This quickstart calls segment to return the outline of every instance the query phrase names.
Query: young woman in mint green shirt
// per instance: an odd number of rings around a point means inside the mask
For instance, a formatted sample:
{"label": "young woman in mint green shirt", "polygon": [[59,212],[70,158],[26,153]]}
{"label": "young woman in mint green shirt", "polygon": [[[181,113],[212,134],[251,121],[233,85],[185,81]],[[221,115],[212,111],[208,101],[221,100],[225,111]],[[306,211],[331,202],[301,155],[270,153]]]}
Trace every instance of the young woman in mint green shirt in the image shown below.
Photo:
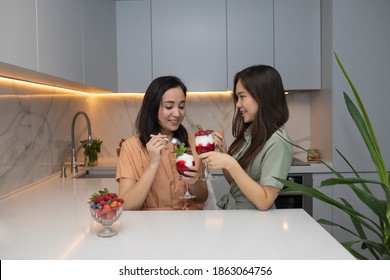
{"label": "young woman in mint green shirt", "polygon": [[230,192],[221,198],[216,204],[223,209],[252,209],[267,210],[274,207],[274,202],[283,186],[284,185],[273,177],[286,178],[292,162],[292,147],[285,139],[290,140],[284,125],[289,117],[289,113],[284,89],[281,77],[277,70],[270,66],[264,65],[254,65],[235,74],[233,98],[235,103],[235,109],[233,119],[232,133],[235,139],[228,150],[224,138],[223,131],[213,133],[216,146],[216,151],[198,155],[212,169],[222,169],[225,177],[230,185]]}

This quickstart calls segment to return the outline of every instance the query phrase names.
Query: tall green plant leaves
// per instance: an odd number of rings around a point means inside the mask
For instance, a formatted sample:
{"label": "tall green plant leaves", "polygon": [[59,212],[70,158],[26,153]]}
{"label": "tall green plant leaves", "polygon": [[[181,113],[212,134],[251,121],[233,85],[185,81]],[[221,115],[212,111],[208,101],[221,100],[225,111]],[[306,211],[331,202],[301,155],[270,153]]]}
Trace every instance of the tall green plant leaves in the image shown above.
{"label": "tall green plant leaves", "polygon": [[372,134],[374,132],[369,131],[365,121],[357,108],[348,95],[344,92],[343,94],[347,108],[359,131],[365,143],[370,154],[377,171],[380,176],[381,180],[385,182],[387,180],[383,180],[383,178],[386,178],[386,172],[384,162],[380,152],[379,147],[377,147]]}
{"label": "tall green plant leaves", "polygon": [[[350,115],[357,127],[371,157],[372,161],[376,168],[379,180],[373,180],[361,178],[359,174],[341,153],[337,151],[352,170],[356,178],[346,178],[332,167],[328,164],[322,161],[337,178],[329,178],[321,183],[321,187],[331,186],[348,187],[353,191],[357,198],[369,208],[376,217],[375,219],[370,218],[358,211],[345,199],[336,200],[326,195],[315,188],[307,187],[284,179],[276,178],[287,187],[282,192],[294,191],[298,191],[338,208],[349,216],[352,222],[354,230],[327,220],[321,219],[317,222],[338,227],[353,235],[357,239],[342,243],[346,249],[350,251],[354,256],[360,259],[365,259],[366,257],[359,253],[352,247],[361,242],[363,249],[368,249],[374,258],[379,259],[389,259],[390,255],[390,175],[387,171],[378,143],[376,136],[365,108],[355,87],[344,68],[337,54],[334,52],[335,58],[350,86],[356,100],[357,106],[344,91],[343,94],[346,106]],[[380,185],[385,194],[386,200],[379,200],[365,184]],[[374,234],[380,239],[380,243],[376,241],[368,239],[368,231]],[[284,139],[292,144],[292,145],[308,152],[307,150]]]}
{"label": "tall green plant leaves", "polygon": [[369,118],[365,108],[355,87],[344,67],[336,52],[334,52],[335,58],[338,64],[350,86],[353,92],[358,105],[361,111],[361,114],[348,96],[344,91],[344,96],[348,110],[349,110],[350,114],[358,128],[370,154],[380,179],[383,184],[382,186],[386,196],[386,213],[387,221],[390,220],[390,182],[385,163],[383,159],[377,139],[373,129]]}
{"label": "tall green plant leaves", "polygon": [[348,96],[344,93],[344,98],[346,98],[346,104],[351,116],[354,120],[365,142],[370,153],[374,163],[377,168],[377,171],[380,176],[381,180],[388,185],[390,184],[386,175],[386,169],[385,165],[380,149],[376,136],[372,127],[371,122],[369,118],[365,108],[357,91],[336,52],[333,53],[337,62],[344,75],[350,86],[354,94],[354,96],[361,111],[361,114]]}

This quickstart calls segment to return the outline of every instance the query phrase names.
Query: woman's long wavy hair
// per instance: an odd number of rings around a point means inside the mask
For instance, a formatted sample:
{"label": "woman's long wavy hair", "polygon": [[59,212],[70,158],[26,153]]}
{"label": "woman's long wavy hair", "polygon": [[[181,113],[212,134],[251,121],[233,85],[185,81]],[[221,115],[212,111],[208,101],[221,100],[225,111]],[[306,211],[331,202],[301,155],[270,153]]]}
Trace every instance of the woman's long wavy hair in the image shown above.
{"label": "woman's long wavy hair", "polygon": [[266,142],[272,135],[276,131],[286,123],[289,117],[289,113],[284,88],[281,77],[277,70],[270,66],[264,65],[254,65],[239,72],[235,75],[234,82],[234,96],[233,94],[234,105],[238,100],[236,93],[237,82],[240,81],[243,87],[245,88],[258,104],[258,113],[252,123],[244,123],[243,118],[237,107],[235,107],[232,125],[232,134],[235,139],[227,152],[231,155],[236,155],[244,143],[244,134],[247,128],[251,125],[251,143],[247,150],[237,159],[242,168],[246,169],[253,161],[264,146]]}
{"label": "woman's long wavy hair", "polygon": [[[187,89],[183,82],[178,77],[172,76],[162,76],[153,80],[147,89],[144,96],[142,104],[137,116],[136,123],[137,132],[139,133],[139,138],[143,146],[146,147],[146,143],[150,140],[152,134],[158,134],[161,130],[158,117],[158,113],[163,95],[170,89],[180,87],[183,91],[186,97]],[[181,123],[179,127],[173,134],[173,138],[174,137],[178,139],[185,143],[187,147],[189,147],[187,130],[185,128]]]}

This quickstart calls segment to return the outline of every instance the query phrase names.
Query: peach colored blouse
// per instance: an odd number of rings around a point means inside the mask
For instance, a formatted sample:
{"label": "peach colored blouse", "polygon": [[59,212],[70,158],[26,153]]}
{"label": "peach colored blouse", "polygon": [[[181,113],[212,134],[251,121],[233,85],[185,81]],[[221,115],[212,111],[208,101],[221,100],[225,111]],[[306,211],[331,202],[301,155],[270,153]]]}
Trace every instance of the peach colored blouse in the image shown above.
{"label": "peach colored blouse", "polygon": [[[172,152],[174,148],[173,144],[169,143],[168,148],[170,149],[162,151],[161,163],[159,167],[154,181],[143,205],[142,210],[199,210],[203,209],[204,203],[196,200],[196,198],[192,200],[186,200],[178,198],[184,193],[185,183],[181,179],[175,165],[176,155]],[[122,143],[121,150],[117,166],[116,180],[119,182],[120,178],[126,178],[138,181],[146,168],[150,163],[148,152],[142,145],[139,139],[139,135],[137,134]],[[196,165],[200,164],[195,148],[194,136],[189,133],[189,142],[195,158]],[[203,171],[201,176],[204,176]]]}

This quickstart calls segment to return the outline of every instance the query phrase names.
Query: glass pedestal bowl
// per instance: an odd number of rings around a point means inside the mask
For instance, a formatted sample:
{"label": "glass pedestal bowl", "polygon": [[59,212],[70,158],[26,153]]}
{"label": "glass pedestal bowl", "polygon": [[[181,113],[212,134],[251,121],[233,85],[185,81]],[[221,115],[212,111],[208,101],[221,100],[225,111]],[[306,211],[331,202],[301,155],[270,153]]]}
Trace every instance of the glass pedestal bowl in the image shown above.
{"label": "glass pedestal bowl", "polygon": [[90,208],[90,212],[92,217],[96,222],[101,224],[104,228],[97,232],[98,237],[109,237],[114,236],[118,234],[118,232],[112,229],[111,225],[119,219],[123,211],[123,205],[117,207],[108,209],[102,209]]}

